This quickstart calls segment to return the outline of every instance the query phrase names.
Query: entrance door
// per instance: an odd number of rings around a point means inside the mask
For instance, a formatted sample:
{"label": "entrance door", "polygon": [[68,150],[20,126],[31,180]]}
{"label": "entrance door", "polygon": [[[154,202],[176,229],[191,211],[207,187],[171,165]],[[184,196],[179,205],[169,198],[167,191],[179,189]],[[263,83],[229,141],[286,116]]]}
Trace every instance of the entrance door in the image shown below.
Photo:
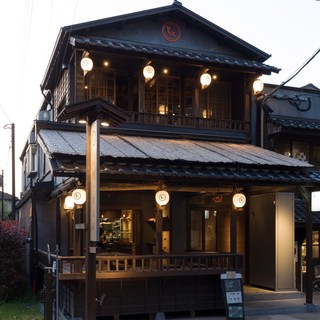
{"label": "entrance door", "polygon": [[217,251],[217,240],[216,242],[217,234],[217,228],[216,215],[217,211],[211,208],[209,209],[192,209],[190,212],[190,250],[195,251]]}

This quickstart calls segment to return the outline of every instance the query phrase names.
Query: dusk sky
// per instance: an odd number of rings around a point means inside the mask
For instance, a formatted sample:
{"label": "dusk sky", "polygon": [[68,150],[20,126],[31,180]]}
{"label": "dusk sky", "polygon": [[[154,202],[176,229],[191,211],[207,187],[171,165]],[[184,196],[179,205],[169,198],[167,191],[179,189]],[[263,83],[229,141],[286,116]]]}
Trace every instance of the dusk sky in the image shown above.
{"label": "dusk sky", "polygon": [[[11,130],[2,128],[8,124],[15,123],[16,177],[16,196],[19,196],[21,189],[21,163],[19,159],[37,113],[40,107],[43,97],[39,89],[57,37],[61,27],[78,23],[164,6],[171,5],[174,0],[122,0],[118,1],[98,0],[9,0],[0,10],[1,41],[0,60],[2,64],[0,82],[0,142],[1,146],[0,161],[0,172],[4,169],[5,180],[4,191],[11,194]],[[320,1],[310,0],[181,0],[182,5],[222,28],[271,55],[271,57],[264,63],[280,68],[282,72],[263,78],[265,83],[279,84],[287,79],[307,60],[320,48],[319,32],[320,28]],[[286,85],[300,87],[310,83],[320,88],[320,53],[293,79]]]}

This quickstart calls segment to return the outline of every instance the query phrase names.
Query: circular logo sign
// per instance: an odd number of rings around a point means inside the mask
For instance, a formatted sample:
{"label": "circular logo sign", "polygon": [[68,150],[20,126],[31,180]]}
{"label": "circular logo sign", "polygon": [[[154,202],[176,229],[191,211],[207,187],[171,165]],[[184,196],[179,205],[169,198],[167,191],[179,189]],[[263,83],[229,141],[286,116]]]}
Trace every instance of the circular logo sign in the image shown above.
{"label": "circular logo sign", "polygon": [[162,27],[162,34],[165,39],[170,42],[175,42],[179,40],[181,35],[181,31],[179,26],[177,23],[170,21],[165,23],[164,23]]}

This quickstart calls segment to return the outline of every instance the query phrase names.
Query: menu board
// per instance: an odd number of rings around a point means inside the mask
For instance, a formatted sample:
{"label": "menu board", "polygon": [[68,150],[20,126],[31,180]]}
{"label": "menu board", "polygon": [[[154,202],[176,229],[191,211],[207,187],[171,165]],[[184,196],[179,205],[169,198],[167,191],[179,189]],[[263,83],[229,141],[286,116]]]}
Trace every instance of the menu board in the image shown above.
{"label": "menu board", "polygon": [[244,319],[243,296],[243,290],[241,274],[233,272],[232,273],[222,274],[221,277],[222,292],[223,294],[226,307],[227,319]]}

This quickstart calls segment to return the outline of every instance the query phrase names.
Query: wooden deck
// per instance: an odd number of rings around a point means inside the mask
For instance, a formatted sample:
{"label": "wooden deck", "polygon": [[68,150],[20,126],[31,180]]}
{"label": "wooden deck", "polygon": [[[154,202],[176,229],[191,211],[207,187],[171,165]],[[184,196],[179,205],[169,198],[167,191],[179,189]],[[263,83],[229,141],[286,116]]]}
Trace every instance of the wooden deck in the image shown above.
{"label": "wooden deck", "polygon": [[[229,271],[243,272],[243,255],[235,254],[205,253],[191,253],[175,255],[171,254],[155,255],[124,255],[120,253],[101,253],[96,256],[96,279],[103,279],[143,278],[158,277],[203,275],[217,275]],[[86,262],[85,256],[61,256],[51,255],[51,261],[56,261],[58,264],[60,280],[80,280],[85,278]],[[42,267],[48,267],[47,260],[48,262],[47,253],[39,251],[39,261]]]}

